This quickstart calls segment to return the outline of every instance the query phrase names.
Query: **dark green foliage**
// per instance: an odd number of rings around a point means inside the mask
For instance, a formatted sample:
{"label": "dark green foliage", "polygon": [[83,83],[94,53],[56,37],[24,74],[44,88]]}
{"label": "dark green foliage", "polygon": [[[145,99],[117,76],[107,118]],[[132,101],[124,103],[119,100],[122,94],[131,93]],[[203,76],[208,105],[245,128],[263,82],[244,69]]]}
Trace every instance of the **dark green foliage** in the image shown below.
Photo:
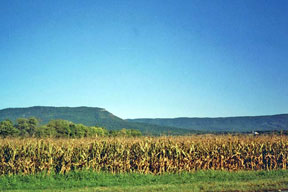
{"label": "dark green foliage", "polygon": [[167,126],[185,129],[192,130],[196,130],[208,132],[244,132],[259,131],[288,130],[288,114],[281,114],[283,115],[262,116],[240,117],[213,118],[172,118],[142,119],[133,119],[127,120],[131,122],[145,123],[153,125],[163,126]]}
{"label": "dark green foliage", "polygon": [[20,131],[20,135],[25,136],[31,136],[35,133],[36,129],[36,128],[39,124],[39,122],[35,117],[31,117],[27,119],[25,118],[20,118],[16,120],[17,124],[14,126]]}
{"label": "dark green foliage", "polygon": [[55,128],[51,127],[47,127],[47,125],[43,125],[41,126],[36,128],[35,132],[35,136],[40,138],[51,137],[55,137],[57,134],[57,132]]}
{"label": "dark green foliage", "polygon": [[15,127],[20,131],[20,135],[24,135],[22,136],[28,135],[29,126],[28,124],[28,120],[24,118],[20,118],[18,119],[17,119],[16,123],[17,121],[17,123]]}
{"label": "dark green foliage", "polygon": [[43,138],[49,137],[52,138],[54,137],[59,138],[80,138],[85,137],[106,136],[115,136],[134,137],[143,135],[139,130],[129,129],[114,130],[109,132],[105,129],[101,127],[97,127],[95,126],[89,127],[82,124],[76,124],[72,122],[65,120],[60,119],[56,120],[51,120],[48,124],[44,125],[39,125],[38,121],[35,117],[31,117],[27,119],[23,118],[16,119],[17,122],[14,126],[11,120],[5,120],[0,123],[0,136],[5,137],[9,136],[12,137],[16,136],[27,137],[31,137],[31,136]]}
{"label": "dark green foliage", "polygon": [[0,134],[2,137],[13,136],[17,135],[19,132],[19,130],[14,127],[12,121],[8,120],[3,120],[5,121],[0,122]]}
{"label": "dark green foliage", "polygon": [[88,135],[93,135],[104,136],[108,135],[108,131],[106,129],[99,127],[90,127],[90,129],[88,129]]}
{"label": "dark green foliage", "polygon": [[66,120],[51,120],[47,125],[48,128],[52,128],[52,129],[56,130],[57,134],[56,136],[58,137],[65,136],[67,137],[71,135],[71,128],[73,125],[73,123]]}
{"label": "dark green foliage", "polygon": [[131,129],[126,129],[124,128],[118,131],[114,130],[110,130],[109,133],[109,135],[114,136],[125,136],[132,137],[141,136],[142,134],[139,130]]}

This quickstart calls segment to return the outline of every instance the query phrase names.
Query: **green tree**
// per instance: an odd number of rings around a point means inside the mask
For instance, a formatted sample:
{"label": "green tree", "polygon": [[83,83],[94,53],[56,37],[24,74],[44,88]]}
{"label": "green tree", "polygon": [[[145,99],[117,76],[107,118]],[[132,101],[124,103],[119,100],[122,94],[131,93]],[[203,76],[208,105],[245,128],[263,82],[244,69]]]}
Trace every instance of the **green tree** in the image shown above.
{"label": "green tree", "polygon": [[80,138],[88,136],[88,127],[85,126],[81,124],[70,124],[70,137],[75,138]]}
{"label": "green tree", "polygon": [[16,124],[16,128],[20,131],[20,135],[23,136],[28,136],[29,132],[28,134],[29,126],[29,124],[28,119],[24,118],[19,118],[15,121],[17,122]]}
{"label": "green tree", "polygon": [[66,120],[62,120],[61,119],[57,120],[51,120],[47,125],[48,129],[49,128],[55,129],[57,133],[56,136],[57,137],[70,137],[71,133],[71,127],[75,126],[76,125],[71,122]]}
{"label": "green tree", "polygon": [[133,137],[142,136],[142,132],[138,130],[132,129],[129,130],[129,135]]}
{"label": "green tree", "polygon": [[33,136],[35,132],[38,125],[39,125],[39,120],[38,122],[37,118],[33,117],[29,117],[28,119],[26,118],[19,118],[16,120],[17,124],[16,123],[16,128],[20,130],[20,135],[25,136]]}
{"label": "green tree", "polygon": [[88,136],[87,132],[88,134],[88,128],[85,126],[81,124],[76,124],[75,127],[75,133],[76,137],[83,138],[81,137]]}
{"label": "green tree", "polygon": [[39,121],[38,119],[34,117],[30,117],[29,119],[28,117],[28,123],[29,127],[27,131],[29,134],[29,135],[33,136],[31,135],[35,134],[36,129],[39,125]]}
{"label": "green tree", "polygon": [[105,129],[101,127],[89,127],[88,130],[88,136],[104,136],[108,135],[108,131]]}
{"label": "green tree", "polygon": [[1,122],[0,123],[0,135],[3,137],[12,136],[16,136],[19,132],[19,130],[14,127],[12,122],[9,120],[5,120]]}
{"label": "green tree", "polygon": [[54,129],[56,128],[50,127],[45,126],[47,125],[42,125],[44,126],[37,127],[35,131],[35,136],[42,138],[49,137],[49,138],[56,137],[57,133],[58,132]]}

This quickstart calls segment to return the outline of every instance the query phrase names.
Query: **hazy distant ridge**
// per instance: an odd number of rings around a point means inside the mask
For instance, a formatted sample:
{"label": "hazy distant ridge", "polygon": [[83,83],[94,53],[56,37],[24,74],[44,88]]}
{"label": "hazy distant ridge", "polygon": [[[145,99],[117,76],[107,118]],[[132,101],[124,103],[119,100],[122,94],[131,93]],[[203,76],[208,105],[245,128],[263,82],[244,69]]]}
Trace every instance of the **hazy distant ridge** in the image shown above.
{"label": "hazy distant ridge", "polygon": [[223,132],[221,131],[238,132],[247,132],[255,130],[261,131],[282,130],[288,130],[288,114],[278,114],[280,115],[254,116],[233,117],[213,118],[188,118],[184,117],[180,118],[158,118],[154,119],[150,118],[134,119],[128,119],[128,121],[133,122],[139,122],[158,125],[175,127],[193,130]]}

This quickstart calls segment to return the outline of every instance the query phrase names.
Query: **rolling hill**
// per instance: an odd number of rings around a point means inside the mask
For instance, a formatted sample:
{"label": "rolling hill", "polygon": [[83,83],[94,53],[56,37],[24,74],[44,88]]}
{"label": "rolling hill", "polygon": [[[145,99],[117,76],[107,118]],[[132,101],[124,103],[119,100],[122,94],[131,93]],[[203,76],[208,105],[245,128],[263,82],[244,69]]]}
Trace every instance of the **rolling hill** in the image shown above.
{"label": "rolling hill", "polygon": [[279,114],[281,115],[259,116],[250,116],[236,117],[214,118],[160,118],[152,119],[148,118],[138,119],[128,119],[128,121],[133,122],[147,123],[155,125],[182,128],[184,129],[213,132],[242,132],[261,131],[288,130],[288,114]]}
{"label": "rolling hill", "polygon": [[106,110],[102,108],[92,107],[52,107],[34,106],[36,107],[20,108],[9,108],[0,110],[0,121],[7,119],[9,119],[15,122],[17,118],[22,118],[35,117],[39,119],[42,125],[47,123],[53,119],[62,119],[71,121],[75,123],[79,123],[83,124],[87,126],[98,126],[103,127],[109,130],[118,130],[123,128],[130,129],[136,129],[140,130],[143,134],[150,135],[171,134],[175,135],[182,134],[193,133],[194,131],[189,130],[185,129],[166,126],[146,124],[147,123],[131,122],[127,121],[120,118],[114,115]]}

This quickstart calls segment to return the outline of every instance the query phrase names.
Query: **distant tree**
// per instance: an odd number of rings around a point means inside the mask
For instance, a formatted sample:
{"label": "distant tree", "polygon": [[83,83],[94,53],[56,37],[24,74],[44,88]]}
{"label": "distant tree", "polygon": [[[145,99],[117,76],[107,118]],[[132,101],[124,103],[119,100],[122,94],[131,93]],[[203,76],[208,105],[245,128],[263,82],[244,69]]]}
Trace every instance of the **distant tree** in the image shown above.
{"label": "distant tree", "polygon": [[113,130],[109,130],[108,135],[113,137],[118,136],[119,131]]}
{"label": "distant tree", "polygon": [[88,132],[88,136],[104,136],[108,135],[108,131],[105,129],[101,127],[89,127]]}
{"label": "distant tree", "polygon": [[75,127],[75,136],[79,138],[83,138],[81,137],[87,136],[88,130],[86,129],[89,129],[85,126],[81,124],[76,124]]}
{"label": "distant tree", "polygon": [[35,136],[38,137],[43,138],[50,137],[48,138],[56,137],[57,133],[55,129],[56,128],[50,127],[45,126],[47,125],[42,125],[44,126],[37,127],[35,131]]}
{"label": "distant tree", "polygon": [[124,128],[120,130],[110,130],[109,132],[109,136],[113,136],[114,137],[118,136],[127,137],[133,137],[140,136],[143,134],[138,130],[132,129],[128,129]]}
{"label": "distant tree", "polygon": [[53,120],[49,121],[49,123],[47,125],[48,129],[49,128],[55,129],[57,133],[56,132],[56,137],[70,137],[71,133],[71,127],[75,125],[71,122],[66,120],[62,120],[60,119],[58,120]]}
{"label": "distant tree", "polygon": [[132,129],[128,130],[130,131],[129,135],[133,137],[142,136],[142,132],[138,130]]}
{"label": "distant tree", "polygon": [[34,117],[29,117],[28,119],[24,118],[20,118],[16,120],[17,123],[15,127],[20,130],[20,135],[25,136],[30,135],[28,136],[33,136],[39,123],[38,119]]}
{"label": "distant tree", "polygon": [[11,136],[15,136],[19,133],[18,129],[16,129],[13,125],[13,123],[9,120],[5,120],[1,122],[0,123],[0,135],[3,137]]}
{"label": "distant tree", "polygon": [[0,136],[4,137],[11,136],[15,136],[19,135],[23,137],[24,136],[34,136],[42,138],[49,137],[61,137],[76,138],[102,136],[111,136],[134,137],[143,135],[139,130],[131,129],[111,130],[109,131],[104,128],[100,127],[89,127],[82,124],[75,124],[69,121],[60,119],[56,120],[52,120],[46,125],[39,125],[39,120],[34,117],[27,118],[18,118],[14,127],[13,124],[10,120],[7,120],[0,122]]}
{"label": "distant tree", "polygon": [[20,131],[20,135],[23,136],[28,136],[29,134],[28,132],[29,128],[29,124],[28,119],[24,118],[19,118],[15,121],[17,122],[15,127]]}
{"label": "distant tree", "polygon": [[33,136],[35,134],[36,130],[39,125],[39,120],[37,118],[33,117],[29,117],[28,119],[28,123],[29,127],[27,131],[30,136]]}

